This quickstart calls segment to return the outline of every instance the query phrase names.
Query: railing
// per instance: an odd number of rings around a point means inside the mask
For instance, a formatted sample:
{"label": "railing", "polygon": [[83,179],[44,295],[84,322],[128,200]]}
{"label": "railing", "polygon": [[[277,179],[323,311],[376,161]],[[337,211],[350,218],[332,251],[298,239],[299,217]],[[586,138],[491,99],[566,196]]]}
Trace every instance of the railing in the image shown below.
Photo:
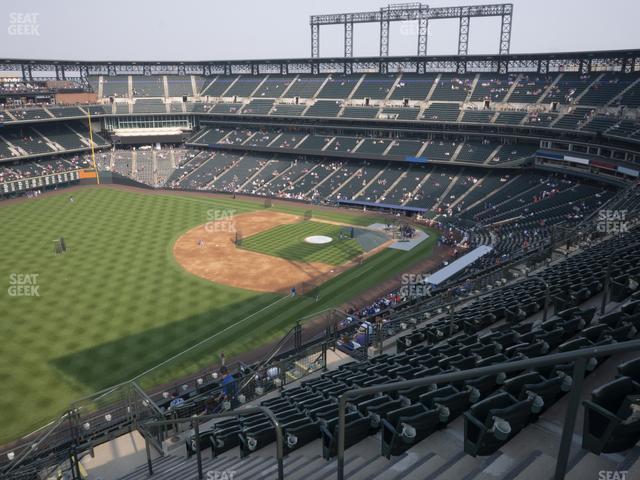
{"label": "railing", "polygon": [[636,249],[640,246],[640,242],[615,250],[610,256],[608,260],[607,267],[605,271],[605,276],[604,283],[603,294],[600,311],[602,315],[605,313],[605,310],[608,299],[611,282],[611,275],[612,265],[617,254],[621,254],[631,250]]}
{"label": "railing", "polygon": [[339,414],[337,456],[338,461],[337,474],[338,480],[344,480],[345,424],[346,407],[348,400],[362,396],[406,389],[434,384],[443,384],[507,372],[566,363],[575,361],[573,372],[573,382],[568,402],[557,461],[554,479],[559,480],[563,479],[566,473],[572,437],[575,425],[587,362],[588,358],[609,356],[615,354],[640,350],[640,340],[633,340],[616,344],[597,347],[586,348],[575,351],[552,354],[537,358],[516,361],[451,373],[433,375],[421,378],[350,390],[342,394],[339,399]]}
{"label": "railing", "polygon": [[[11,450],[13,457],[8,464],[0,465],[0,476],[4,477],[17,472],[19,468],[34,464],[39,468],[48,468],[52,462],[70,461],[73,474],[77,476],[78,453],[109,440],[127,430],[135,427],[155,449],[161,450],[160,442],[156,442],[153,436],[144,431],[146,423],[168,418],[163,407],[170,401],[164,394],[157,393],[150,396],[135,382],[131,381],[107,389],[74,402],[67,413],[35,436],[27,437],[23,443]],[[314,372],[326,369],[326,343],[316,343],[309,347],[301,349],[291,356],[281,358],[258,369],[249,370],[237,380],[239,398],[243,397],[241,403],[249,402]],[[216,381],[215,387],[185,403],[183,414],[188,417],[209,409],[206,401],[220,397],[224,387]],[[168,423],[183,424],[185,419],[175,415]],[[48,457],[52,452],[60,452],[55,458]],[[224,404],[218,403],[216,409],[224,408]],[[234,411],[224,414],[233,417]],[[246,411],[242,408],[236,411]]]}
{"label": "railing", "polygon": [[[283,455],[283,439],[282,428],[277,418],[269,408],[261,406],[256,406],[210,415],[206,415],[180,419],[157,421],[148,422],[145,426],[148,427],[172,426],[178,423],[188,423],[193,424],[194,431],[198,473],[198,479],[202,480],[204,475],[203,473],[202,460],[200,445],[200,425],[205,422],[216,419],[230,417],[235,417],[262,413],[270,419],[274,426],[276,434],[276,452],[278,468],[278,480],[284,480]],[[153,471],[148,438],[145,435],[145,446],[147,457],[147,464],[149,475],[153,475]]]}

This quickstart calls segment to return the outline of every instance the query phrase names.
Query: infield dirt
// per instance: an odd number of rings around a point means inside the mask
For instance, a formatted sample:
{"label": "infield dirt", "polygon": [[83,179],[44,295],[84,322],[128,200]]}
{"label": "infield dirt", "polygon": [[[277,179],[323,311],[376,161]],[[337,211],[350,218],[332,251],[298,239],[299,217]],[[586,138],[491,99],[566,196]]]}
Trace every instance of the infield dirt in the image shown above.
{"label": "infield dirt", "polygon": [[[358,261],[352,261],[338,266],[315,262],[305,262],[295,261],[238,248],[235,242],[237,231],[245,238],[281,225],[299,222],[303,220],[302,216],[266,210],[240,214],[224,219],[209,222],[190,230],[178,238],[173,248],[173,253],[177,261],[184,269],[193,274],[216,283],[254,291],[286,293],[293,287],[299,289],[304,285],[319,285],[356,265]],[[388,246],[392,240],[369,252],[365,256],[374,254]]]}

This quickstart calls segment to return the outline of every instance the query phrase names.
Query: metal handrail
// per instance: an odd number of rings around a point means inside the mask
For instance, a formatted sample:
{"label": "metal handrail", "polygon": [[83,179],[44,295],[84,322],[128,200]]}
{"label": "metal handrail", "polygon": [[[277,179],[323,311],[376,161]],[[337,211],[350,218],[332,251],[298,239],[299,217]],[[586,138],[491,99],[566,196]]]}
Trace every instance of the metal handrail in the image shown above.
{"label": "metal handrail", "polygon": [[[284,480],[283,455],[283,438],[282,427],[279,421],[275,415],[268,407],[260,406],[255,406],[232,411],[228,411],[220,413],[186,418],[177,418],[169,420],[151,421],[143,423],[146,426],[165,426],[174,425],[178,423],[194,423],[194,430],[196,446],[196,452],[198,468],[198,479],[203,480],[202,460],[200,447],[199,426],[203,422],[219,418],[234,417],[262,413],[268,417],[274,425],[276,433],[276,451],[278,467],[278,480]],[[149,444],[149,439],[145,436],[145,446],[147,454],[147,462],[149,475],[153,475]]]}
{"label": "metal handrail", "polygon": [[575,361],[573,373],[573,384],[565,419],[555,475],[556,480],[563,479],[566,472],[571,439],[575,423],[587,358],[601,357],[624,352],[640,350],[640,340],[633,340],[611,345],[585,348],[580,350],[547,355],[543,357],[521,360],[455,372],[432,375],[426,377],[349,390],[343,393],[339,399],[338,441],[337,452],[337,480],[344,480],[345,422],[347,400],[362,396],[423,386],[433,384],[448,383],[502,373],[571,362]]}
{"label": "metal handrail", "polygon": [[617,255],[640,247],[640,242],[638,242],[633,244],[625,246],[616,250],[614,250],[608,258],[607,267],[605,271],[605,277],[604,281],[603,294],[600,310],[601,315],[605,314],[605,309],[608,299],[610,287],[611,279],[611,275],[612,265],[615,259],[619,258]]}
{"label": "metal handrail", "polygon": [[53,426],[49,429],[43,433],[44,434],[35,441],[32,445],[36,444],[36,448],[25,448],[22,454],[15,461],[11,463],[7,469],[2,473],[6,475],[12,471],[24,461],[30,455],[35,451],[37,451],[37,446],[43,442],[57,430],[59,426],[63,424],[69,417],[69,411],[60,417],[57,421],[53,422]]}

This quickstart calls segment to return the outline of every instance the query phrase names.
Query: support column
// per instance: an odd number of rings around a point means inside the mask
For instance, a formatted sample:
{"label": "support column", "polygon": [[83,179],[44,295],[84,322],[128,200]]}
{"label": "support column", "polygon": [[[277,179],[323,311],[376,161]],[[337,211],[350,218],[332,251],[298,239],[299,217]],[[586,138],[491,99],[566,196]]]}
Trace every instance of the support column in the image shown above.
{"label": "support column", "polygon": [[353,57],[353,22],[348,14],[344,24],[344,54],[345,58],[349,58]]}
{"label": "support column", "polygon": [[459,34],[458,51],[458,55],[464,56],[468,55],[469,26],[470,22],[470,17],[467,15],[461,15],[459,21]]}
{"label": "support column", "polygon": [[389,31],[390,23],[388,19],[388,15],[383,12],[383,18],[380,23],[380,57],[387,57],[389,54]]}
{"label": "support column", "polygon": [[320,31],[320,24],[311,23],[311,58],[319,58],[319,53]]}
{"label": "support column", "polygon": [[511,37],[512,17],[512,5],[508,4],[504,6],[504,12],[501,18],[501,31],[499,53],[501,55],[508,55],[510,52],[510,41]]}
{"label": "support column", "polygon": [[427,56],[428,27],[427,10],[420,8],[419,12],[418,25],[418,45],[417,56]]}

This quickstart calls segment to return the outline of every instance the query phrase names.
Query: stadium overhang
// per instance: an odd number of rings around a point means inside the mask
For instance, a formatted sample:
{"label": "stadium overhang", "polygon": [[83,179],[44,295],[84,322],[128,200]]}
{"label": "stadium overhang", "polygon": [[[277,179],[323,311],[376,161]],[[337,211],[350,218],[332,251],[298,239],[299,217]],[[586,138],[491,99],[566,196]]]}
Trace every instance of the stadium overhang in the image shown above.
{"label": "stadium overhang", "polygon": [[440,72],[486,72],[490,73],[531,72],[544,74],[550,72],[575,72],[586,73],[607,71],[629,73],[640,71],[640,49],[580,52],[509,54],[418,56],[338,57],[204,61],[90,61],[27,59],[0,59],[0,72],[11,72],[27,81],[43,78],[70,79],[86,81],[90,75],[218,75],[301,74],[354,73],[382,73],[405,72],[421,73]]}

